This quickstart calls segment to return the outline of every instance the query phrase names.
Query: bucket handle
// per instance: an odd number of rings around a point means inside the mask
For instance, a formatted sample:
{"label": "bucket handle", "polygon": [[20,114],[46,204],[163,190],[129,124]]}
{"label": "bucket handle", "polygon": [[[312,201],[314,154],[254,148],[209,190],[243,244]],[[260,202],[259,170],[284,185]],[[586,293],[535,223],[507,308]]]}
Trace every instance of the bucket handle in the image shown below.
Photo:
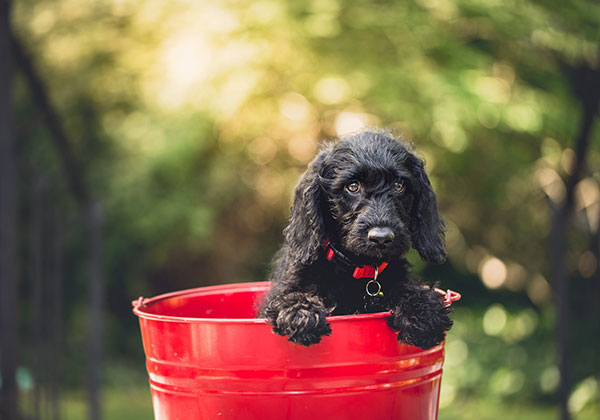
{"label": "bucket handle", "polygon": [[[442,289],[434,289],[441,294],[445,296],[442,301],[446,306],[450,306],[452,303],[457,301],[461,299],[461,294],[455,291],[448,289],[444,292]],[[131,302],[134,309],[138,309],[141,307],[145,306],[146,300],[142,295],[139,298]]]}

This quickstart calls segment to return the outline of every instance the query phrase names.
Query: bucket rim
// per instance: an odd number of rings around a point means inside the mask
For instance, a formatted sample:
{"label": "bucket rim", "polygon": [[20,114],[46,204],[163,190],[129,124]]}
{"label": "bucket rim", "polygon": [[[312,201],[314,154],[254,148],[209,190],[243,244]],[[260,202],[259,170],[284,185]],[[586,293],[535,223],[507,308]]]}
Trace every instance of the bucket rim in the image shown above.
{"label": "bucket rim", "polygon": [[[265,281],[260,282],[235,283],[187,289],[165,293],[149,298],[140,297],[132,302],[133,309],[133,313],[141,319],[156,321],[184,323],[206,323],[229,324],[267,324],[267,320],[263,318],[218,318],[196,317],[183,317],[171,315],[163,315],[146,312],[144,308],[156,303],[172,298],[200,294],[204,295],[221,293],[229,291],[230,293],[241,292],[259,292],[266,291],[271,287],[271,282]],[[329,316],[326,318],[328,322],[337,322],[382,319],[391,316],[392,311],[386,311],[373,313]]]}

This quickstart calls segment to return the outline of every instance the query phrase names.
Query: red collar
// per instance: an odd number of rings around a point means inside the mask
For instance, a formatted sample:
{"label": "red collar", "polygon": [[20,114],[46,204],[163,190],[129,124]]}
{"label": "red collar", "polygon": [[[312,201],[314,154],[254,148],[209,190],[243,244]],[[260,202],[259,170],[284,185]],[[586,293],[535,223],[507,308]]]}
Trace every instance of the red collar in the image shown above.
{"label": "red collar", "polygon": [[366,278],[375,278],[376,273],[380,275],[388,265],[388,262],[383,262],[377,266],[368,265],[358,266],[352,264],[349,258],[332,245],[330,239],[326,238],[322,241],[321,245],[325,252],[326,259],[333,262],[344,271],[351,273],[352,277],[357,279]]}

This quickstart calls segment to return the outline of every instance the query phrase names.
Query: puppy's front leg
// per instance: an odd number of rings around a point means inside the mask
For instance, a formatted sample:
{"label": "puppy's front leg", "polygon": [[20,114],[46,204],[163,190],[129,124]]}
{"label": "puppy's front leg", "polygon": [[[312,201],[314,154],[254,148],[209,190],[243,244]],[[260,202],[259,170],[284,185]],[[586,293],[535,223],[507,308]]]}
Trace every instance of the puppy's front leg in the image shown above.
{"label": "puppy's front leg", "polygon": [[331,329],[325,318],[329,312],[321,299],[316,295],[304,292],[289,292],[271,296],[263,309],[263,314],[267,319],[270,324],[274,326],[273,331],[280,335],[288,337],[289,341],[307,346],[321,342],[321,336],[331,335]]}
{"label": "puppy's front leg", "polygon": [[407,284],[395,295],[393,314],[388,320],[390,327],[399,331],[398,340],[424,349],[428,349],[441,343],[445,338],[445,333],[453,326],[450,318],[451,308],[444,304],[440,294],[432,288],[414,284]]}

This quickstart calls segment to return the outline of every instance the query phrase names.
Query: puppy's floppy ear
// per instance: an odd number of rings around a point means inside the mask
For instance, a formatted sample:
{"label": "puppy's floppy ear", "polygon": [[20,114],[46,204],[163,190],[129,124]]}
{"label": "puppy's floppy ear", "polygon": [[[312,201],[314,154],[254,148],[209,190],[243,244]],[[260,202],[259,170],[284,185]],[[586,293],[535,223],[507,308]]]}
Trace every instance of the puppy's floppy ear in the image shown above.
{"label": "puppy's floppy ear", "polygon": [[415,188],[414,195],[414,202],[412,211],[411,236],[413,246],[424,260],[435,263],[440,263],[444,262],[447,256],[445,248],[445,225],[442,219],[438,214],[437,201],[430,182],[425,170],[423,161],[410,153],[410,155],[407,163],[412,174]]}
{"label": "puppy's floppy ear", "polygon": [[329,154],[329,150],[323,150],[311,163],[306,171],[302,176],[295,190],[294,199],[289,223],[283,231],[288,248],[288,255],[294,260],[302,264],[311,264],[317,257],[321,241],[324,235],[324,217],[322,209],[324,205],[323,192],[320,182],[320,172],[326,158]]}

